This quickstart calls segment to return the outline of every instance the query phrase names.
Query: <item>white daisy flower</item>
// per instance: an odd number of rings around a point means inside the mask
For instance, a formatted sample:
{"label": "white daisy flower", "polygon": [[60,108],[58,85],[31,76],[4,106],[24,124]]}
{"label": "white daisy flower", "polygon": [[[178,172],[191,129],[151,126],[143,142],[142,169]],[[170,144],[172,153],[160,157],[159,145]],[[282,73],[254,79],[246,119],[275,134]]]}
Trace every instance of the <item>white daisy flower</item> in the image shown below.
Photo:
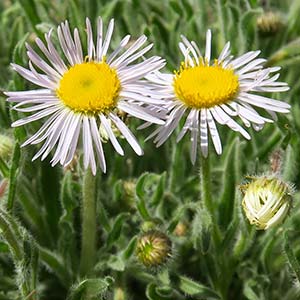
{"label": "white daisy flower", "polygon": [[208,152],[208,139],[210,134],[217,154],[222,154],[222,146],[216,123],[227,126],[233,130],[241,133],[246,139],[250,139],[248,132],[233,119],[238,116],[246,127],[252,126],[256,130],[261,129],[266,122],[273,122],[272,119],[261,116],[253,107],[265,109],[271,117],[276,120],[276,112],[289,113],[290,104],[255,94],[259,92],[282,92],[290,89],[285,82],[276,82],[280,74],[272,74],[278,71],[280,67],[263,68],[265,59],[257,58],[261,51],[251,51],[235,59],[230,53],[230,42],[226,44],[217,59],[211,60],[211,31],[207,30],[206,41],[205,55],[203,57],[195,41],[190,42],[186,37],[182,36],[182,42],[179,43],[179,47],[184,56],[184,61],[179,69],[174,75],[157,72],[146,77],[153,83],[157,85],[156,92],[160,91],[161,95],[167,102],[166,106],[170,113],[166,123],[153,132],[148,138],[155,137],[154,141],[158,147],[165,142],[178,125],[181,119],[186,117],[185,123],[177,138],[177,142],[181,140],[188,130],[191,131],[191,158],[193,165],[196,160],[197,148],[199,139],[202,154],[207,158]]}
{"label": "white daisy flower", "polygon": [[45,159],[56,145],[56,150],[51,161],[53,167],[59,162],[64,166],[68,165],[72,160],[81,134],[84,156],[84,168],[91,167],[93,174],[96,174],[96,154],[102,171],[106,172],[106,164],[99,130],[100,126],[106,131],[107,136],[115,149],[121,155],[125,154],[112,129],[112,125],[117,128],[138,155],[142,155],[143,151],[133,135],[118,115],[120,111],[151,123],[161,124],[165,123],[153,114],[147,106],[159,105],[165,102],[154,95],[148,87],[144,77],[151,72],[157,71],[164,66],[165,61],[156,55],[137,63],[136,61],[152,48],[152,44],[142,48],[148,38],[143,35],[127,47],[130,40],[130,35],[124,37],[117,48],[109,54],[109,48],[114,26],[114,20],[110,21],[106,34],[103,34],[103,22],[99,16],[97,24],[96,42],[94,43],[90,19],[86,19],[87,43],[87,57],[83,52],[78,30],[76,27],[72,35],[67,20],[58,27],[57,31],[60,47],[65,57],[61,57],[51,40],[51,31],[45,35],[45,43],[37,37],[36,44],[46,59],[39,55],[30,45],[26,44],[29,61],[29,69],[12,63],[12,67],[23,77],[29,81],[41,87],[41,89],[27,91],[7,92],[8,102],[18,102],[13,108],[18,111],[32,114],[13,123],[13,127],[20,126],[44,118],[48,118],[39,130],[22,145],[44,143],[33,159]]}

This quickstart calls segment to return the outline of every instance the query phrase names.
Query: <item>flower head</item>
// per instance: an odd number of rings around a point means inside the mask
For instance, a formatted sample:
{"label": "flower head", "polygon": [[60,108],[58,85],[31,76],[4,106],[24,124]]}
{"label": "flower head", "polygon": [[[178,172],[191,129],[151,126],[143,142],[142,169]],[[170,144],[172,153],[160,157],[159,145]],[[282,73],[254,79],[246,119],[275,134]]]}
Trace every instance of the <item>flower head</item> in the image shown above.
{"label": "flower head", "polygon": [[159,57],[155,56],[139,62],[135,62],[151,49],[152,44],[142,48],[147,39],[144,35],[139,38],[128,47],[130,36],[125,36],[117,47],[110,53],[109,48],[114,26],[114,20],[110,21],[106,34],[103,34],[103,23],[100,16],[97,23],[96,43],[93,39],[92,27],[89,19],[86,20],[87,42],[87,55],[83,53],[79,32],[76,27],[72,35],[67,21],[58,26],[57,32],[60,47],[64,55],[63,58],[51,40],[51,31],[45,35],[45,43],[40,39],[36,38],[36,45],[44,55],[42,58],[30,45],[26,44],[29,61],[29,69],[12,63],[12,68],[23,77],[41,88],[29,91],[7,92],[9,102],[18,103],[12,108],[18,111],[32,114],[13,123],[13,127],[19,126],[45,118],[45,122],[39,130],[22,145],[44,143],[33,159],[45,159],[56,145],[56,150],[51,161],[53,166],[60,162],[64,167],[72,161],[81,135],[83,148],[85,169],[90,166],[94,175],[96,171],[96,155],[102,170],[106,172],[106,166],[101,135],[109,139],[115,149],[120,155],[125,154],[115,135],[115,127],[122,134],[138,155],[142,156],[143,152],[136,139],[119,116],[120,111],[151,123],[164,124],[162,120],[154,115],[153,109],[147,107],[163,103],[147,86],[146,75],[163,67],[165,62]]}
{"label": "flower head", "polygon": [[156,230],[151,230],[146,232],[138,239],[136,251],[139,261],[148,267],[157,267],[161,265],[167,261],[171,257],[172,251],[172,245],[171,241],[167,235],[160,231]]}
{"label": "flower head", "polygon": [[245,214],[251,224],[255,224],[258,229],[267,229],[275,226],[283,222],[291,206],[291,189],[288,184],[285,183],[276,177],[272,176],[264,176],[260,177],[254,178],[252,182],[241,187],[244,194],[242,203]]}
{"label": "flower head", "polygon": [[[203,156],[208,156],[208,142],[210,133],[217,154],[222,154],[222,146],[216,123],[226,125],[234,131],[241,133],[246,139],[250,139],[250,134],[234,119],[238,116],[247,128],[252,125],[255,130],[260,130],[266,122],[272,122],[276,117],[276,112],[285,113],[289,112],[290,105],[286,103],[256,94],[260,92],[282,92],[290,89],[285,82],[276,82],[280,74],[275,74],[280,68],[276,67],[268,68],[263,67],[265,59],[257,58],[261,51],[250,51],[239,57],[235,58],[230,54],[230,42],[226,44],[217,59],[211,60],[211,31],[207,30],[205,56],[201,54],[200,50],[194,41],[190,42],[186,37],[182,36],[182,42],[178,44],[184,56],[184,60],[174,75],[158,73],[149,75],[148,79],[156,86],[156,92],[160,91],[162,97],[167,102],[166,106],[170,113],[165,124],[153,132],[148,138],[155,137],[154,142],[159,146],[165,142],[178,125],[182,118],[186,118],[185,123],[177,138],[179,142],[189,130],[191,133],[191,161],[195,164],[198,144],[199,139]],[[264,109],[273,119],[260,115],[254,108]]]}
{"label": "flower head", "polygon": [[270,11],[265,13],[258,17],[256,22],[259,33],[263,35],[270,35],[275,34],[282,29],[283,25],[282,16],[281,18],[280,14],[275,12]]}

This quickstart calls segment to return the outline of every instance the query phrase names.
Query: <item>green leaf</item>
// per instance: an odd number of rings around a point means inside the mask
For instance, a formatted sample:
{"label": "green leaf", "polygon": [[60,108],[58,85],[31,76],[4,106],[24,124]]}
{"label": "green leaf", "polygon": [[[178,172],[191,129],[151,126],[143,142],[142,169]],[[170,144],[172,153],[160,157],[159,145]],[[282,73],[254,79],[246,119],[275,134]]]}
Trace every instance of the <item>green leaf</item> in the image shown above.
{"label": "green leaf", "polygon": [[41,247],[39,248],[40,256],[41,260],[45,266],[59,278],[62,284],[66,287],[68,287],[71,281],[71,273],[66,266],[61,256],[47,249]]}
{"label": "green leaf", "polygon": [[156,285],[152,283],[151,283],[147,286],[146,295],[147,299],[152,300],[162,300],[168,299],[170,300],[175,298],[171,296],[173,295],[162,295],[162,294],[158,292]]}
{"label": "green leaf", "polygon": [[111,231],[108,235],[106,244],[109,249],[119,238],[120,237],[122,228],[126,219],[127,219],[131,216],[130,215],[129,213],[121,213],[116,219]]}
{"label": "green leaf", "polygon": [[184,276],[180,276],[179,279],[179,289],[183,292],[194,297],[197,297],[197,299],[202,299],[203,297],[205,298],[207,297],[213,299],[221,299],[219,295],[216,292],[209,288],[201,284],[196,282],[189,278]]}
{"label": "green leaf", "polygon": [[182,16],[184,12],[183,11],[179,3],[177,2],[179,1],[172,0],[171,2],[170,0],[170,5],[173,10],[180,16]]}
{"label": "green leaf", "polygon": [[149,175],[149,173],[143,173],[137,181],[136,186],[137,204],[137,208],[141,216],[144,220],[150,220],[151,218],[151,216],[147,209],[145,201],[145,194],[144,187],[146,180]]}
{"label": "green leaf", "polygon": [[107,266],[111,268],[111,269],[116,271],[123,272],[125,269],[125,264],[123,259],[122,258],[122,257],[115,255],[111,255],[108,260],[107,262]]}
{"label": "green leaf", "polygon": [[[233,214],[235,200],[236,178],[236,163],[238,158],[237,155],[238,151],[235,146],[238,145],[238,141],[235,137],[226,153],[223,176],[221,185],[223,188],[220,206],[219,211],[221,224],[224,226],[228,225],[232,218]],[[227,175],[230,174],[230,176]]]}
{"label": "green leaf", "polygon": [[18,143],[16,143],[14,149],[13,154],[11,167],[9,175],[9,187],[8,192],[7,207],[8,211],[13,209],[16,193],[16,188],[19,171],[19,167],[21,154],[20,147]]}
{"label": "green leaf", "polygon": [[[9,252],[9,248],[7,244],[3,242],[0,242],[0,252],[5,253]],[[1,229],[0,231],[0,236],[1,234]]]}
{"label": "green leaf", "polygon": [[259,300],[261,299],[256,293],[253,288],[256,284],[253,280],[247,280],[244,286],[243,291],[243,292],[245,296],[248,300]]}
{"label": "green leaf", "polygon": [[291,242],[288,236],[287,231],[284,235],[284,250],[290,266],[296,276],[297,279],[300,284],[300,266],[299,262],[296,257],[293,251],[291,246]]}
{"label": "green leaf", "polygon": [[9,177],[9,167],[5,161],[0,157],[0,172],[2,177],[7,178]]}
{"label": "green leaf", "polygon": [[68,300],[77,300],[92,299],[95,297],[102,297],[99,299],[103,299],[102,298],[108,290],[110,286],[114,283],[114,279],[112,277],[108,276],[103,279],[87,279],[83,280],[77,284],[76,284],[71,287],[70,294],[68,298]]}
{"label": "green leaf", "polygon": [[206,254],[209,250],[211,242],[212,226],[212,221],[211,216],[206,209],[198,209],[194,217],[192,225],[192,239],[194,244],[194,248],[197,250],[200,249],[202,254]]}
{"label": "green leaf", "polygon": [[42,37],[41,33],[38,31],[36,25],[40,23],[41,23],[41,19],[40,19],[36,4],[36,1],[32,0],[19,0],[19,2],[21,5],[27,17],[27,18],[32,26],[33,30],[41,37]]}
{"label": "green leaf", "polygon": [[159,176],[159,181],[154,194],[151,200],[151,203],[155,206],[157,206],[162,199],[163,198],[166,182],[166,172],[163,173],[163,174]]}
{"label": "green leaf", "polygon": [[131,257],[134,253],[136,248],[137,240],[137,236],[134,236],[131,240],[126,248],[123,252],[122,257],[123,255],[124,260],[127,260],[131,258]]}

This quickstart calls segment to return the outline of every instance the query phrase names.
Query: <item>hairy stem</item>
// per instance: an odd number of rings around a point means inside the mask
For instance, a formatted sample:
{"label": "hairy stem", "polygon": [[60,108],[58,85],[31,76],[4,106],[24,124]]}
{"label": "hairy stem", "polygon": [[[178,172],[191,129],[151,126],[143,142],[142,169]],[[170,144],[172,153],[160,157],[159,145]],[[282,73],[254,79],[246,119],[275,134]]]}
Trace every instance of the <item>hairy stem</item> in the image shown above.
{"label": "hairy stem", "polygon": [[201,175],[201,196],[204,206],[211,215],[213,219],[214,213],[215,215],[214,211],[211,193],[211,182],[210,165],[209,158],[204,158],[201,154],[201,166],[200,168],[201,172],[200,177]]}
{"label": "hairy stem", "polygon": [[92,174],[90,169],[87,169],[83,180],[83,186],[82,193],[83,191],[82,214],[82,234],[81,255],[80,272],[83,277],[88,274],[94,264],[95,260],[96,252],[96,202],[95,204],[96,196],[96,179]]}

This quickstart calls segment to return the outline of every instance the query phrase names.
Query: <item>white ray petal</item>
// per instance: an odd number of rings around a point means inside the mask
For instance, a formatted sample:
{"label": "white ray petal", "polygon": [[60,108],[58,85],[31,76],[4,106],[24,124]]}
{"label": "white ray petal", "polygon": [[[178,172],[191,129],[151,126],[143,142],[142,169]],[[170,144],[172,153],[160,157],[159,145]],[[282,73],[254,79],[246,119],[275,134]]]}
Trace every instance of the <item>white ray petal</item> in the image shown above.
{"label": "white ray petal", "polygon": [[208,155],[208,137],[207,124],[206,113],[206,109],[202,109],[200,113],[200,141],[201,151],[204,157],[207,157]]}
{"label": "white ray petal", "polygon": [[211,40],[212,36],[210,28],[208,31],[207,29],[206,38],[206,42],[205,55],[205,59],[208,64],[210,63],[211,55]]}
{"label": "white ray petal", "polygon": [[92,138],[96,147],[96,153],[97,153],[100,164],[101,170],[102,168],[103,173],[106,173],[106,163],[103,149],[99,133],[99,130],[96,121],[94,117],[93,117],[91,118],[90,119],[90,124],[92,136]]}
{"label": "white ray petal", "polygon": [[114,28],[114,19],[111,19],[109,23],[109,24],[106,35],[105,40],[104,39],[102,50],[101,57],[106,56],[108,48],[109,48],[110,43]]}
{"label": "white ray petal", "polygon": [[17,127],[25,124],[30,123],[45,117],[46,116],[47,116],[54,113],[55,112],[61,108],[57,106],[53,107],[51,107],[43,110],[43,111],[37,113],[22,119],[16,120],[18,121],[13,122],[11,126],[13,127]]}
{"label": "white ray petal", "polygon": [[24,142],[21,146],[22,147],[23,147],[29,144],[34,143],[35,140],[40,137],[40,135],[44,133],[46,129],[47,130],[58,118],[60,114],[61,116],[62,111],[58,111],[52,115],[40,128],[36,133]]}
{"label": "white ray petal", "polygon": [[115,123],[117,127],[125,138],[136,153],[138,155],[143,155],[143,151],[139,144],[134,136],[128,128],[120,118],[112,113],[110,113],[109,116],[111,120]]}
{"label": "white ray petal", "polygon": [[124,154],[124,152],[118,141],[115,136],[112,130],[111,126],[105,116],[101,114],[100,117],[101,124],[102,124],[104,128],[107,133],[110,140],[114,148],[119,154],[123,156]]}
{"label": "white ray petal", "polygon": [[147,38],[146,36],[142,35],[142,36],[137,39],[139,40],[137,40],[132,44],[130,48],[125,51],[122,55],[111,64],[112,67],[118,67],[126,58],[130,56],[135,52],[146,42]]}
{"label": "white ray petal", "polygon": [[177,137],[176,142],[178,142],[183,138],[186,133],[191,127],[195,114],[196,116],[197,111],[196,109],[192,109],[189,113],[187,117],[184,125]]}
{"label": "white ray petal", "polygon": [[191,160],[192,164],[194,165],[196,161],[197,153],[198,142],[199,128],[199,111],[196,111],[196,113],[193,118],[192,125],[190,129],[191,131],[191,141],[192,145],[190,150]]}
{"label": "white ray petal", "polygon": [[222,146],[219,134],[215,122],[209,109],[207,109],[206,112],[206,116],[209,129],[210,134],[212,138],[213,143],[217,154],[220,155],[222,152]]}
{"label": "white ray petal", "polygon": [[96,48],[96,52],[97,60],[100,61],[102,60],[102,52],[103,46],[102,48],[103,36],[103,22],[101,17],[99,15],[97,22],[97,35]]}
{"label": "white ray petal", "polygon": [[[126,35],[121,41],[118,47],[111,53],[107,59],[107,63],[110,64],[113,60],[124,48],[128,43],[130,39],[130,35]],[[99,60],[101,60],[100,57]]]}
{"label": "white ray petal", "polygon": [[255,58],[259,55],[261,51],[257,50],[259,51],[251,51],[246,53],[241,56],[236,58],[237,59],[232,60],[230,64],[235,68],[233,69],[237,69],[242,66],[246,64]]}
{"label": "white ray petal", "polygon": [[230,53],[230,42],[227,42],[221,52],[218,58],[218,62],[222,62],[223,60],[227,58]]}
{"label": "white ray petal", "polygon": [[131,104],[131,105],[128,104],[123,101],[122,101],[118,103],[118,108],[135,117],[152,123],[162,125],[165,123],[164,121],[149,114],[148,114],[146,110],[139,106]]}
{"label": "white ray petal", "polygon": [[[86,19],[86,23],[87,37],[87,41],[88,57],[89,61],[92,61],[94,57],[95,53],[95,48],[93,40],[93,34],[90,20],[87,17]],[[87,124],[86,127],[87,129]]]}

